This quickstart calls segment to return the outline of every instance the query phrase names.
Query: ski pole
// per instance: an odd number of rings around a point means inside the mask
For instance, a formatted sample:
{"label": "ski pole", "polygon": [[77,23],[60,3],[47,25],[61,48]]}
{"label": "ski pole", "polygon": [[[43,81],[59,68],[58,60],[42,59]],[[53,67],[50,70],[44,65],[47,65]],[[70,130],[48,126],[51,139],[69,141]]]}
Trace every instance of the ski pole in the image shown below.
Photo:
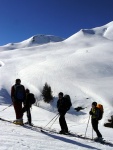
{"label": "ski pole", "polygon": [[55,119],[53,123],[51,124],[50,129],[52,126],[58,118],[60,116],[58,115]]}
{"label": "ski pole", "polygon": [[5,108],[4,109],[0,111],[1,112],[8,108],[9,107],[13,105],[11,104]]}
{"label": "ski pole", "polygon": [[92,141],[93,139],[93,126],[92,128]]}
{"label": "ski pole", "polygon": [[50,121],[44,128],[51,122],[54,118],[56,118],[57,115],[59,115],[59,112],[56,116],[55,114],[55,117],[54,116]]}
{"label": "ski pole", "polygon": [[86,134],[88,127],[89,122],[90,118],[90,114],[89,117],[86,129],[85,133],[85,137],[86,139]]}

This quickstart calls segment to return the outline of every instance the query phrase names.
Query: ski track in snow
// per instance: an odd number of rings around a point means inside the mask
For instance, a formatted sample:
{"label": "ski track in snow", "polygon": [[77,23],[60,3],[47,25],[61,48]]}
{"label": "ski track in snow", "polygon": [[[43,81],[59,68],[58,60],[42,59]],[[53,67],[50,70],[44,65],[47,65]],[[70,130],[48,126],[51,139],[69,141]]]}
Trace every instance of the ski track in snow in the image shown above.
{"label": "ski track in snow", "polygon": [[[40,132],[40,129],[36,128],[30,128],[27,126],[24,127],[12,124],[13,123],[4,122],[0,120],[1,127],[0,128],[0,134],[1,132],[0,141],[0,149],[3,150],[12,149],[16,150],[20,149],[25,150],[48,150],[65,150],[66,148],[70,150],[76,150],[74,149],[83,150],[112,150],[113,148],[113,147],[107,146],[91,141],[69,136],[45,132]],[[53,113],[37,107],[33,107],[32,111],[33,123],[40,126],[44,127],[50,120],[55,114]],[[66,115],[66,117],[68,124],[69,129],[74,132],[80,134],[84,134],[86,127],[87,123],[82,123],[76,124],[76,122],[70,121],[70,116]],[[5,118],[9,120],[14,120],[15,116],[15,115],[14,111],[12,106],[1,113],[1,118]],[[108,139],[112,138],[112,135],[111,130],[108,129],[108,130],[103,133],[104,136],[106,140],[108,135],[109,137]],[[60,130],[58,119],[54,124],[52,128],[53,129]],[[92,129],[90,124],[87,132],[87,136],[91,137],[91,132]],[[0,110],[1,110],[7,106],[0,106]],[[24,115],[24,120],[26,123],[26,115]],[[76,121],[76,116],[73,116],[73,120],[75,119]],[[103,129],[100,130],[104,131]],[[43,120],[42,118],[43,115]]]}
{"label": "ski track in snow", "polygon": [[[95,149],[100,150],[100,149],[95,147],[94,144],[95,143],[87,142],[86,144],[86,141],[77,139],[78,138],[72,138],[65,136],[62,135],[62,136],[54,134],[46,133],[40,133],[40,131],[35,131],[28,129],[25,128],[20,126],[10,125],[10,123],[2,123],[2,121],[1,120],[1,125],[4,126],[4,125],[8,127],[4,129],[6,130],[1,134],[0,139],[0,149],[4,149],[4,150],[8,148],[9,149],[17,149],[15,150],[21,149],[25,150],[30,149],[34,150],[37,149],[41,149],[43,150],[48,149],[52,150],[55,149],[64,150],[66,146],[66,148],[74,150],[75,148],[80,149]],[[5,146],[4,144],[5,142]]]}

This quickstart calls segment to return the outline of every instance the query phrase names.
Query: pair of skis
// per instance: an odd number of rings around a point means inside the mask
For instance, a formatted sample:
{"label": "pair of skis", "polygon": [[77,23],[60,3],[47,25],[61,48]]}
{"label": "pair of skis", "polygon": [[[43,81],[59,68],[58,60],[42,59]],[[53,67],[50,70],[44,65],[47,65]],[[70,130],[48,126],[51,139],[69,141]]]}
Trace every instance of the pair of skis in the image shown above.
{"label": "pair of skis", "polygon": [[107,146],[113,147],[113,143],[105,140],[104,139],[100,141],[95,141],[95,140],[88,137],[84,137],[83,135],[79,135],[75,133],[70,132],[67,134],[61,134],[58,132],[54,130],[45,129],[41,129],[41,132],[53,134],[58,134],[62,135],[67,136],[78,138],[90,141],[97,142],[104,145],[109,145]]}

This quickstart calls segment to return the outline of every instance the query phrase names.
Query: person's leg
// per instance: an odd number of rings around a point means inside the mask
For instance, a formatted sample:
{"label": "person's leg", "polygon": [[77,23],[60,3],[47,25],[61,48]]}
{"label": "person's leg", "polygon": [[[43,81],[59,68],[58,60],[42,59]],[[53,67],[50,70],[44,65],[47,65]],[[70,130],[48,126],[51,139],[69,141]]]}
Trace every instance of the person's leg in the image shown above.
{"label": "person's leg", "polygon": [[61,131],[65,130],[63,128],[63,118],[61,114],[60,113],[59,122],[61,129]]}
{"label": "person's leg", "polygon": [[64,114],[63,123],[63,124],[65,132],[68,132],[68,127],[65,119],[65,115]]}
{"label": "person's leg", "polygon": [[102,136],[99,130],[98,129],[98,120],[94,119],[92,119],[92,126],[98,137],[102,137]]}
{"label": "person's leg", "polygon": [[22,115],[23,117],[22,112],[22,103],[20,102],[14,102],[13,104],[16,116],[16,119],[22,119]]}
{"label": "person's leg", "polygon": [[67,124],[65,118],[65,113],[61,113],[63,114],[60,114],[59,122],[61,127],[61,130],[65,132],[68,132],[68,129]]}
{"label": "person's leg", "polygon": [[16,102],[13,102],[14,109],[15,111],[16,119],[18,118],[18,114],[17,116],[18,112],[17,112],[18,108],[17,110],[18,107]]}
{"label": "person's leg", "polygon": [[30,107],[27,111],[27,114],[28,122],[31,126],[31,116]]}
{"label": "person's leg", "polygon": [[[22,119],[24,114],[26,111],[27,113],[27,106],[25,104],[24,107],[22,109]],[[25,125],[27,123],[26,121]]]}
{"label": "person's leg", "polygon": [[22,109],[22,113],[24,114],[27,110],[26,106],[25,105]]}
{"label": "person's leg", "polygon": [[23,118],[22,107],[22,103],[20,102],[15,102],[13,103],[14,107],[16,116],[16,121],[15,119],[14,123],[19,125],[23,125]]}

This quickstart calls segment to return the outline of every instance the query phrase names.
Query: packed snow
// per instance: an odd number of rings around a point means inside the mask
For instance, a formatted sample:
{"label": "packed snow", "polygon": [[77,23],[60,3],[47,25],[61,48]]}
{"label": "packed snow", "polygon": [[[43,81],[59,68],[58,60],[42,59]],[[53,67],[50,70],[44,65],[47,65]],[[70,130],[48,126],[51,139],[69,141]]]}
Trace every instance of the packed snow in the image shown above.
{"label": "packed snow", "polygon": [[[37,100],[37,106],[33,106],[32,110],[32,114],[33,124],[38,125],[43,127],[57,114],[57,110],[56,105],[58,97],[58,93],[61,91],[65,94],[70,94],[72,102],[72,107],[70,111],[66,114],[66,118],[68,126],[70,131],[80,134],[84,135],[86,130],[87,125],[89,116],[89,111],[91,107],[91,102],[96,101],[104,105],[104,115],[102,119],[99,124],[99,129],[102,134],[104,139],[113,142],[112,135],[112,128],[105,128],[103,125],[110,117],[113,113],[113,94],[112,96],[113,87],[113,21],[101,27],[97,27],[92,29],[82,29],[78,32],[65,40],[62,38],[57,38],[60,40],[56,40],[52,37],[48,39],[49,36],[41,36],[35,37],[34,43],[32,43],[33,37],[20,43],[8,44],[4,46],[0,46],[0,112],[1,110],[0,117],[13,121],[15,119],[15,115],[13,107],[9,107],[3,111],[2,110],[11,104],[11,100],[10,95],[11,86],[15,83],[15,78],[20,78],[24,86],[29,89],[34,93]],[[0,139],[0,149],[4,150],[8,149],[37,150],[48,150],[46,149],[53,150],[62,150],[66,149],[72,150],[76,149],[83,150],[88,149],[107,150],[113,149],[113,147],[103,145],[95,142],[67,136],[49,133],[43,133],[38,129],[33,130],[6,122],[0,121],[1,126],[0,129],[1,134]],[[43,102],[41,95],[41,91],[43,87],[46,82],[51,86],[53,92],[54,100],[49,104]],[[54,124],[51,128],[60,131],[60,129],[58,118]],[[92,130],[91,123],[89,123],[87,133],[88,137],[92,138]],[[74,108],[80,106],[86,108],[78,112],[75,111]],[[93,132],[93,137],[96,137],[95,132]],[[24,121],[26,121],[26,115],[24,115]]]}

